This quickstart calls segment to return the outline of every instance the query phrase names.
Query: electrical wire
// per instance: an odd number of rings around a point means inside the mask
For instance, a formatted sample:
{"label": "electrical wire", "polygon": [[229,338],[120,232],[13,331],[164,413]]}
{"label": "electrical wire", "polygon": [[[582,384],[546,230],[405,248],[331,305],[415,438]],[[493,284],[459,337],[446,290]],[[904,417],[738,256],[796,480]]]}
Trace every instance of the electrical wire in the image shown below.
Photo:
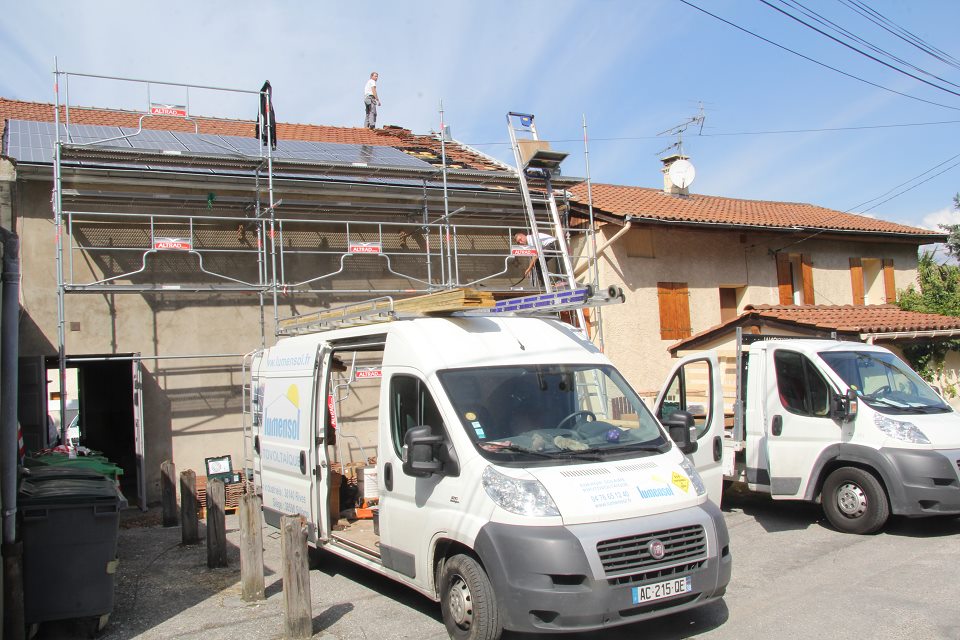
{"label": "electrical wire", "polygon": [[774,5],[767,0],[758,0],[763,4],[812,30],[849,49],[892,70],[907,76],[913,79],[960,98],[960,93],[932,82],[893,65],[829,34],[813,25],[782,9]]}
{"label": "electrical wire", "polygon": [[776,47],[793,54],[817,65],[831,70],[835,72],[868,85],[920,102],[953,110],[960,111],[960,107],[944,104],[909,94],[875,83],[832,66],[801,53],[771,40],[708,11],[687,0],[678,0],[682,3],[728,25]]}
{"label": "electrical wire", "polygon": [[[847,127],[828,127],[801,129],[764,130],[752,131],[701,133],[699,137],[749,136],[833,132],[930,126],[960,124],[960,120],[946,120],[942,121],[851,126]],[[598,141],[633,141],[662,139],[668,136],[631,136],[591,137],[591,142]],[[497,142],[464,142],[463,144],[470,146],[490,146],[509,145],[510,141],[499,141]],[[579,142],[580,138],[575,139],[551,139],[543,141],[551,143],[562,143]]]}
{"label": "electrical wire", "polygon": [[901,27],[864,3],[857,0],[837,0],[842,4],[872,22],[892,35],[915,47],[947,65],[960,69],[960,61],[941,50],[926,42],[918,36]]}
{"label": "electrical wire", "polygon": [[885,56],[898,63],[906,66],[918,72],[946,83],[960,89],[960,85],[919,67],[908,61],[899,57],[883,48],[868,41],[804,5],[797,0],[777,0],[782,4],[795,8],[812,20],[855,42],[859,43],[880,55]]}

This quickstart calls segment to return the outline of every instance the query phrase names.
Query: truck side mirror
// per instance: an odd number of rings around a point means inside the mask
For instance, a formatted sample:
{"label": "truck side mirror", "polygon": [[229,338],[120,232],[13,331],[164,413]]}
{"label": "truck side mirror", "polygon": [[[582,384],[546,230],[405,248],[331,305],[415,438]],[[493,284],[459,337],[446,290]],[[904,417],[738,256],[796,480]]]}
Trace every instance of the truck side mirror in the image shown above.
{"label": "truck side mirror", "polygon": [[675,411],[664,422],[664,426],[667,428],[671,438],[681,451],[685,454],[691,454],[697,451],[698,447],[698,443],[695,436],[696,428],[693,415],[685,411]]}
{"label": "truck side mirror", "polygon": [[850,422],[855,419],[858,411],[859,400],[856,391],[848,388],[846,392],[843,396],[834,396],[833,418],[845,422]]}
{"label": "truck side mirror", "polygon": [[404,436],[403,459],[402,470],[406,475],[414,477],[428,477],[435,474],[441,474],[443,470],[443,464],[438,455],[438,448],[444,443],[444,437],[440,435],[433,435],[431,426],[421,425],[409,429]]}

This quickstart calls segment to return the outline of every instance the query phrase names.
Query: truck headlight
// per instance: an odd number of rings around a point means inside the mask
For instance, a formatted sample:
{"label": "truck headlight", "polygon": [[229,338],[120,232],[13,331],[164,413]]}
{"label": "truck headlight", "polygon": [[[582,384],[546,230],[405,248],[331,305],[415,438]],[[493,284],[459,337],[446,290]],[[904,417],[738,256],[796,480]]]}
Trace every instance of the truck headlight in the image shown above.
{"label": "truck headlight", "polygon": [[683,460],[680,464],[680,468],[686,473],[694,487],[698,496],[704,496],[707,492],[705,485],[701,476],[692,463],[685,456]]}
{"label": "truck headlight", "polygon": [[489,465],[482,474],[482,484],[489,497],[499,506],[509,512],[527,516],[556,516],[561,515],[552,498],[543,485],[537,480],[524,480],[510,477],[499,472]]}
{"label": "truck headlight", "polygon": [[890,437],[905,442],[916,444],[931,444],[928,438],[914,423],[895,420],[883,415],[875,414],[874,419],[875,425],[884,433]]}

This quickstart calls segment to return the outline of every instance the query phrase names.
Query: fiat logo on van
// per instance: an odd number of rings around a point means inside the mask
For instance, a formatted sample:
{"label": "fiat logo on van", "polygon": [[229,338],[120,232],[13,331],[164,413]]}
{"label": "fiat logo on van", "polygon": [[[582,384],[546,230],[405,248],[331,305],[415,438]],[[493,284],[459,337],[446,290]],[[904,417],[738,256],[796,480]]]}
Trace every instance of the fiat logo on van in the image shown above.
{"label": "fiat logo on van", "polygon": [[663,542],[657,539],[653,539],[648,545],[648,550],[651,556],[655,560],[660,560],[664,558],[666,551]]}

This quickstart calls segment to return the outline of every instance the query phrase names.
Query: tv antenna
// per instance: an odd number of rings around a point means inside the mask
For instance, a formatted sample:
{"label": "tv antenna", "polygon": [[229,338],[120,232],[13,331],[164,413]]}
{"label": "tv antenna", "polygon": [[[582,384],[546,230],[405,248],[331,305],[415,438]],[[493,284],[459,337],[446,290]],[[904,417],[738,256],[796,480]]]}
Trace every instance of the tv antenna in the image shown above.
{"label": "tv antenna", "polygon": [[702,131],[705,119],[705,114],[702,102],[699,102],[699,110],[697,115],[689,118],[682,123],[657,134],[658,136],[673,135],[677,135],[677,141],[657,153],[662,157],[666,157],[664,154],[676,149],[675,155],[683,156],[683,144],[682,137],[684,132],[689,128],[695,125],[699,126],[698,135],[702,134]]}

